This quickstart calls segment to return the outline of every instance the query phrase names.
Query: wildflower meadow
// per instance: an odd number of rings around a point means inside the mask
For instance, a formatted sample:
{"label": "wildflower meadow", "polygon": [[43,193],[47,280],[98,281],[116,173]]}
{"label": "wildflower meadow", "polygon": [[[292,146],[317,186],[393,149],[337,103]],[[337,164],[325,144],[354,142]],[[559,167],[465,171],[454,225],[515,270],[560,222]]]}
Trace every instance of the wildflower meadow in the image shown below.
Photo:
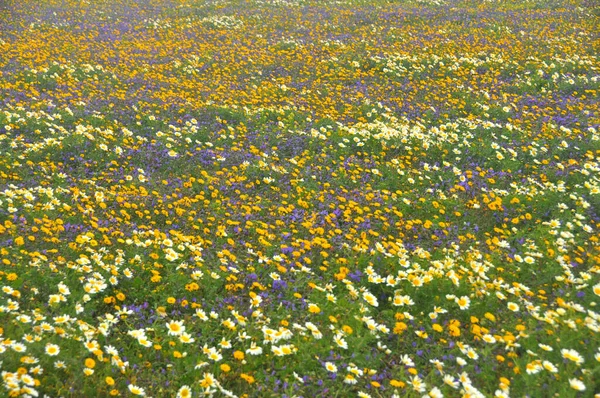
{"label": "wildflower meadow", "polygon": [[8,0],[0,4],[0,396],[15,397],[430,397],[600,397],[600,3],[591,0]]}

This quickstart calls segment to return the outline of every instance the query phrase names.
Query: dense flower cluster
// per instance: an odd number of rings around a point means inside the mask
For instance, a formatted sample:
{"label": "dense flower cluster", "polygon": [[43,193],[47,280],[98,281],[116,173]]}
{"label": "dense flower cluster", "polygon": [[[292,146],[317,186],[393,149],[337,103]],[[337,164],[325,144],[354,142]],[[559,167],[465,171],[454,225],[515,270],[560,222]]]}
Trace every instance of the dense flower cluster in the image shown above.
{"label": "dense flower cluster", "polygon": [[7,1],[0,6],[0,396],[208,396],[509,397],[542,390],[544,396],[591,396],[599,390],[600,202],[600,64],[598,60],[598,8],[587,0],[231,0]]}

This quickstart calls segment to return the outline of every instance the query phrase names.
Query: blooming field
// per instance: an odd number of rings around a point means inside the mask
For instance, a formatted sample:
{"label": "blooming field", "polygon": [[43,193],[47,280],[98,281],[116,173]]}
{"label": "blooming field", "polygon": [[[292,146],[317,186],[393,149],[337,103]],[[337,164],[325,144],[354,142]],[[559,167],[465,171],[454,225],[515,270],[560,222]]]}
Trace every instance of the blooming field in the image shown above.
{"label": "blooming field", "polygon": [[592,396],[600,390],[599,301],[600,291],[600,114],[599,9],[592,0],[102,0],[10,0],[0,3],[0,343],[1,396],[200,396],[297,397]]}

